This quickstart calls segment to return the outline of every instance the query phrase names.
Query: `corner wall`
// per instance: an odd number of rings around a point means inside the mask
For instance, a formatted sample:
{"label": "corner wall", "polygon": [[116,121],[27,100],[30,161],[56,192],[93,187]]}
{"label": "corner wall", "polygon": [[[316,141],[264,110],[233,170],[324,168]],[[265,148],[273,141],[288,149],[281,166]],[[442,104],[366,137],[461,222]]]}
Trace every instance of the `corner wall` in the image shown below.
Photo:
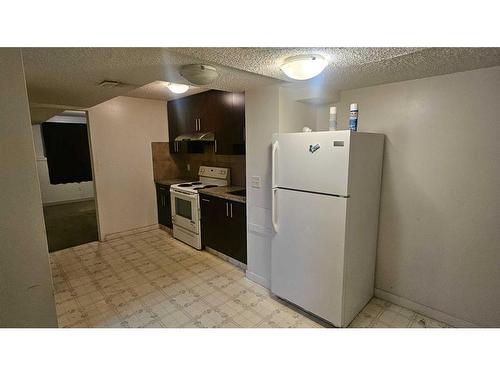
{"label": "corner wall", "polygon": [[[269,86],[245,92],[246,138],[246,166],[247,206],[247,277],[256,282],[266,287],[270,287],[271,239],[274,234],[271,221],[271,138],[274,133],[283,132],[299,132],[305,125],[315,129],[316,113],[314,107],[296,101],[290,89],[277,86]],[[252,187],[252,176],[260,177],[261,184],[260,188]]]}
{"label": "corner wall", "polygon": [[112,234],[157,225],[158,221],[157,214],[155,188],[153,180],[153,169],[151,153],[151,142],[168,142],[168,134],[167,106],[163,101],[134,98],[128,97],[117,97],[88,109],[88,116],[96,192],[99,225],[102,239]]}
{"label": "corner wall", "polygon": [[[356,101],[359,105],[359,131],[382,133],[386,135],[379,227],[376,280],[379,295],[413,306],[436,311],[436,316],[442,313],[458,325],[500,326],[500,80],[500,66],[342,92],[338,108],[339,129],[347,129],[349,104]],[[320,129],[328,130],[327,109],[319,110],[318,123]]]}
{"label": "corner wall", "polygon": [[0,296],[0,327],[57,327],[57,320],[43,215],[40,189],[38,181],[27,93],[20,49],[0,48],[0,55],[0,136]]}

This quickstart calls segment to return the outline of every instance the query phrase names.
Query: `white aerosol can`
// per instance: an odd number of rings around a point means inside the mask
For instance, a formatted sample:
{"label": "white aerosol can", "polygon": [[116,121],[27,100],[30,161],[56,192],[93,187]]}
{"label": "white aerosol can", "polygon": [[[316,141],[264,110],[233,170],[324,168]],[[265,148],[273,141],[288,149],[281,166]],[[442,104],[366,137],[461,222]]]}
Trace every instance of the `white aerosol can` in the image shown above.
{"label": "white aerosol can", "polygon": [[350,104],[350,110],[349,125],[349,129],[353,131],[357,131],[358,121],[358,105],[357,103],[354,103]]}
{"label": "white aerosol can", "polygon": [[336,131],[337,129],[337,108],[335,107],[330,107],[329,110],[329,130],[332,131]]}

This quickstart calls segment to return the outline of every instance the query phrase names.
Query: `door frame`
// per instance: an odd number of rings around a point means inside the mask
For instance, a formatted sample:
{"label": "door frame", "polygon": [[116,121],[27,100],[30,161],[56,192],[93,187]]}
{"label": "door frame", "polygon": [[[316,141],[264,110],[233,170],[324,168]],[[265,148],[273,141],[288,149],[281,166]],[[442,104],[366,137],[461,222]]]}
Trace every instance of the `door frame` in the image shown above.
{"label": "door frame", "polygon": [[96,211],[96,217],[98,234],[98,238],[100,242],[104,241],[101,230],[99,210],[99,203],[95,169],[94,156],[92,145],[92,135],[90,127],[90,119],[89,115],[88,110],[80,110],[85,113],[88,139],[88,143],[90,155],[91,171],[94,190],[94,195]]}

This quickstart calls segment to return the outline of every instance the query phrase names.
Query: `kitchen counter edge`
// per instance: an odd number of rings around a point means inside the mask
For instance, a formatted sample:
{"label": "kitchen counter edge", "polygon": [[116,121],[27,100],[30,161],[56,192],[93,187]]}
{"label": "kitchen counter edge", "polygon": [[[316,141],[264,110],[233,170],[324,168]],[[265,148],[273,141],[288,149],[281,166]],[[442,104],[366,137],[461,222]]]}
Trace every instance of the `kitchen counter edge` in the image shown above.
{"label": "kitchen counter edge", "polygon": [[223,186],[221,187],[216,187],[203,189],[199,194],[203,194],[217,197],[241,203],[246,203],[246,197],[233,195],[228,193],[233,191],[244,190],[246,187],[236,186]]}

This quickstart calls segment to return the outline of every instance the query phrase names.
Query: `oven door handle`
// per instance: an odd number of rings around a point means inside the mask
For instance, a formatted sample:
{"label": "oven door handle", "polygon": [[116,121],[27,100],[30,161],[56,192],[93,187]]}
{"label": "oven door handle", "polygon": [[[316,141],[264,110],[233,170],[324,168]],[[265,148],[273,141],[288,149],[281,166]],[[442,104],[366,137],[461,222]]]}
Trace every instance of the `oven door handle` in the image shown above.
{"label": "oven door handle", "polygon": [[194,194],[184,193],[173,189],[172,191],[171,189],[171,194],[174,195],[175,195],[188,198],[192,200],[196,200],[196,195],[198,194]]}

